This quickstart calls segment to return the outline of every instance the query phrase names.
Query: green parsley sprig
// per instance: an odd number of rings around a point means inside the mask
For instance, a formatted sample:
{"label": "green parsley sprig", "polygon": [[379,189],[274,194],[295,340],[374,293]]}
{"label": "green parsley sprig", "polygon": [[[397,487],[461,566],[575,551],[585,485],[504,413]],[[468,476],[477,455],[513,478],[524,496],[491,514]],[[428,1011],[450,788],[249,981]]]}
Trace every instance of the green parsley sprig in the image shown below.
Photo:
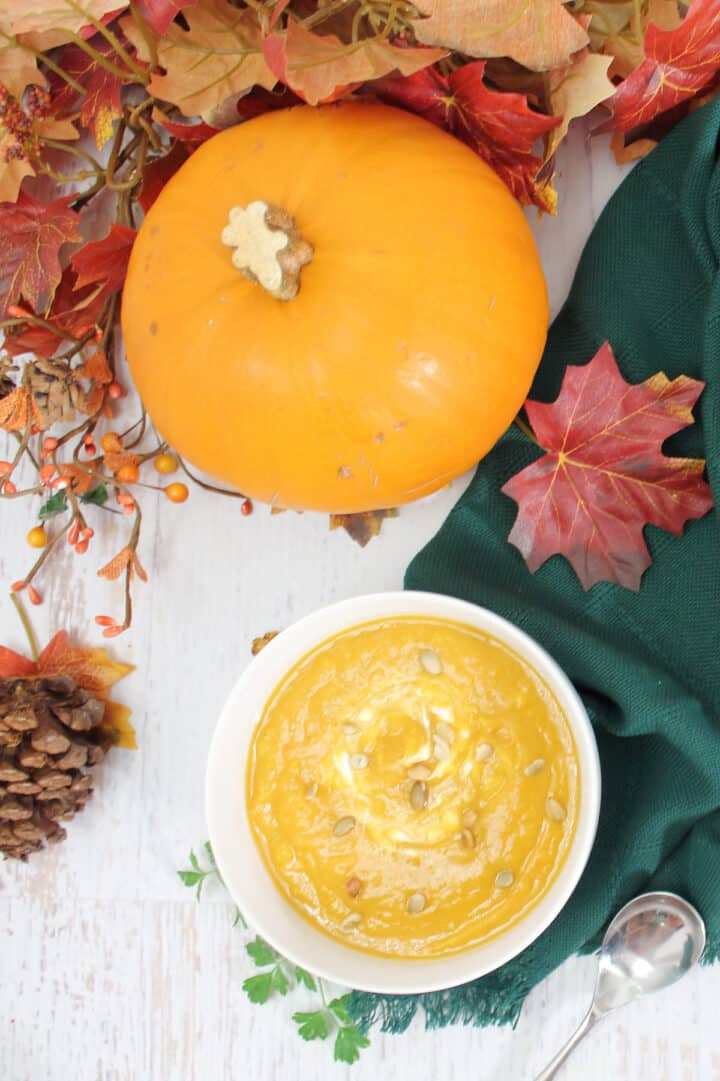
{"label": "green parsley sprig", "polygon": [[[323,981],[300,967],[290,963],[261,938],[257,936],[244,947],[248,955],[257,969],[262,970],[244,980],[242,987],[251,1002],[258,1005],[264,1004],[276,994],[284,998],[293,987],[302,987],[319,995],[320,1003],[316,1010],[295,1012],[291,1017],[298,1027],[298,1033],[304,1041],[324,1040],[334,1035],[333,1049],[335,1061],[351,1064],[358,1060],[361,1050],[369,1046],[369,1040],[353,1022],[347,1008],[347,995],[328,1000]],[[206,880],[216,879],[220,884],[224,884],[215,860],[210,843],[206,842],[202,850],[207,866],[202,866],[198,857],[192,849],[189,855],[190,866],[177,872],[183,885],[194,890],[199,902]],[[236,909],[233,925],[247,926],[240,912]]]}

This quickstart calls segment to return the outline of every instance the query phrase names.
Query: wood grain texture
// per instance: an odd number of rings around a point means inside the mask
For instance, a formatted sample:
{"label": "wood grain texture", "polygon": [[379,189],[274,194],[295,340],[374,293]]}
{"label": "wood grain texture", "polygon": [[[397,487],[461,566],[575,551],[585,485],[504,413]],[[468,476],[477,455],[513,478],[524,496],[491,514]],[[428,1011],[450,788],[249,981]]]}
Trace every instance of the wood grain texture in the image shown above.
{"label": "wood grain texture", "polygon": [[[115,654],[136,664],[138,671],[118,687],[118,697],[133,707],[141,751],[114,753],[98,775],[97,793],[87,812],[70,824],[68,841],[23,865],[0,864],[0,1077],[5,1081],[360,1081],[529,1081],[570,1033],[586,1009],[593,981],[593,960],[571,960],[531,995],[515,1031],[462,1029],[426,1033],[418,1021],[406,1037],[373,1036],[372,1046],[352,1069],[333,1064],[329,1046],[301,1043],[288,1016],[311,1000],[304,990],[260,1008],[249,1004],[240,987],[250,968],[241,931],[231,929],[232,908],[218,887],[198,906],[179,884],[174,870],[186,863],[187,849],[204,841],[203,764],[217,712],[248,657],[252,637],[283,626],[324,603],[363,592],[399,587],[407,561],[436,530],[463,488],[460,482],[384,524],[381,537],[362,551],[341,531],[330,533],[322,516],[285,514],[271,518],[263,508],[244,519],[237,504],[194,490],[188,504],[173,508],[161,496],[146,498],[141,559],[151,574],[148,585],[138,584],[134,630],[111,644]],[[695,972],[677,988],[627,1009],[593,1033],[562,1074],[571,1081],[720,1081],[719,968]],[[589,143],[577,129],[560,155],[560,218],[533,222],[548,277],[553,312],[559,309],[587,234],[623,171],[613,165],[606,138]],[[96,579],[95,572],[120,544],[120,533],[100,537],[84,558],[66,553],[52,578],[41,584],[47,603],[32,612],[40,639],[64,625],[86,642],[100,641],[91,617],[120,608],[120,587]],[[25,535],[34,514],[24,501],[0,506],[0,583],[13,581],[29,563]],[[14,611],[0,596],[0,643],[24,648]]]}

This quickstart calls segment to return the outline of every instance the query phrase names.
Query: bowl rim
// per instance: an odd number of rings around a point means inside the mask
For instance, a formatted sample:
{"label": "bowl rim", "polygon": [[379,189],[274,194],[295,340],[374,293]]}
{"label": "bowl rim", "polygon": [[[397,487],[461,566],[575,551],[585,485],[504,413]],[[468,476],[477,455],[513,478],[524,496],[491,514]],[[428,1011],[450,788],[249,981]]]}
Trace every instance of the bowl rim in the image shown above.
{"label": "bowl rim", "polygon": [[[545,649],[515,624],[488,609],[454,597],[430,592],[400,590],[359,595],[312,611],[280,632],[242,671],[222,708],[213,734],[208,755],[205,790],[207,824],[214,857],[227,889],[250,926],[287,960],[332,983],[381,994],[406,994],[445,990],[488,974],[521,953],[550,925],[568,901],[582,875],[594,842],[600,809],[601,777],[596,741],[585,707],[568,677]],[[280,893],[262,859],[251,830],[246,809],[246,762],[252,735],[268,699],[291,666],[323,641],[342,631],[380,618],[407,617],[454,620],[494,636],[516,651],[546,682],[564,710],[573,734],[580,768],[581,796],[575,835],[566,859],[547,893],[518,923],[489,942],[441,958],[389,958],[362,951],[332,939],[299,914]]]}

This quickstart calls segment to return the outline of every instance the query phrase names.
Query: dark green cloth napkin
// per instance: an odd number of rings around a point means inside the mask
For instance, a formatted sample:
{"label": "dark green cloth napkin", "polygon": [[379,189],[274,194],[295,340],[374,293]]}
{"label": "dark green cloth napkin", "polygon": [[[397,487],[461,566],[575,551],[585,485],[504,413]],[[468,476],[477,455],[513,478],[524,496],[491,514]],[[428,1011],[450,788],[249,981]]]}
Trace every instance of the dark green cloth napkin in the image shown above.
{"label": "dark green cloth napkin", "polygon": [[[546,932],[517,959],[487,977],[448,992],[408,997],[353,994],[350,1010],[364,1025],[380,1021],[385,1031],[402,1032],[421,1005],[431,1028],[460,1021],[479,1025],[514,1022],[528,992],[572,953],[593,948],[612,914],[632,896],[650,888],[672,889],[694,902],[706,919],[709,939],[705,960],[720,960],[720,517],[717,511],[687,525],[682,538],[648,527],[646,537],[653,560],[637,594],[604,582],[585,593],[567,561],[556,555],[533,576],[507,539],[517,506],[499,491],[505,482],[538,456],[538,450],[514,425],[480,466],[470,486],[437,535],[409,566],[405,587],[459,596],[502,614],[538,640],[569,674],[582,696],[596,730],[602,765],[603,791],[599,830],[589,864],[569,904]],[[705,458],[716,504],[720,496],[720,100],[693,113],[629,175],[602,214],[583,253],[569,299],[553,326],[531,397],[547,401],[556,398],[566,364],[586,364],[606,339],[611,343],[624,377],[635,384],[662,370],[671,378],[683,373],[707,382],[692,426],[667,442],[666,453]]]}

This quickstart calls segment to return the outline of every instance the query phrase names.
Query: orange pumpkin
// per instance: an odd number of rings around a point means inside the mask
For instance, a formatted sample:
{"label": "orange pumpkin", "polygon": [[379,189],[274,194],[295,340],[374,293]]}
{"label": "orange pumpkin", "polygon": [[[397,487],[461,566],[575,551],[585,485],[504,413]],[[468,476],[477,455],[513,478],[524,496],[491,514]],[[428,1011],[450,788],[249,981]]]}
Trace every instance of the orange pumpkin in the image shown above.
{"label": "orange pumpkin", "polygon": [[518,205],[495,174],[465,146],[422,119],[382,105],[343,104],[319,108],[301,107],[268,114],[222,132],[200,147],[166,186],[147,215],[134,246],[123,298],[122,325],[130,367],[145,404],[162,436],[192,463],[253,497],[281,507],[351,513],[405,503],[436,490],[477,462],[508,427],[527,394],[545,342],[548,314],[546,288],[532,234]]}

